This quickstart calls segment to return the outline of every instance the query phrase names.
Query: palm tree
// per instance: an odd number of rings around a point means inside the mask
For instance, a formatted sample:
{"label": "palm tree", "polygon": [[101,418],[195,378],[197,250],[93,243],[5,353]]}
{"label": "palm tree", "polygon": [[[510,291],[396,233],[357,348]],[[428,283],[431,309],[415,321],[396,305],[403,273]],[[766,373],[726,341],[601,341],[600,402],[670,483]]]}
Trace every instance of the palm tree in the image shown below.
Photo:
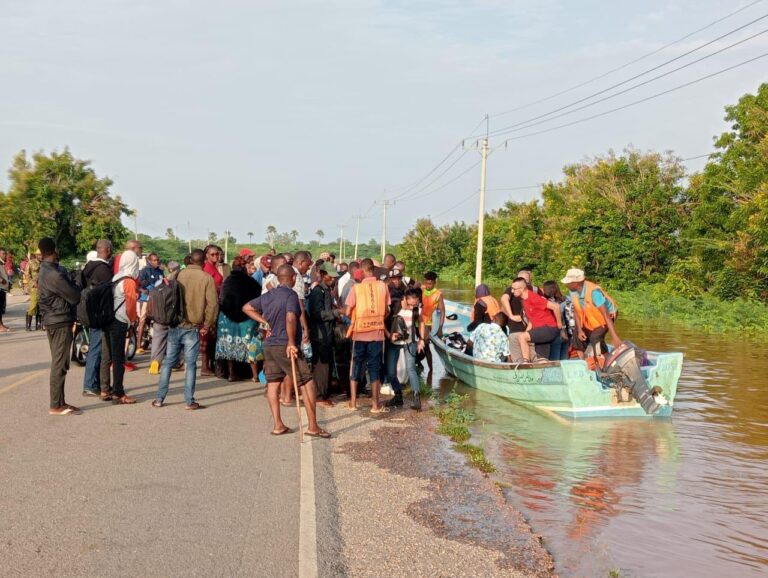
{"label": "palm tree", "polygon": [[322,229],[318,229],[315,233],[319,240],[318,243],[321,243],[323,238],[324,238],[325,233],[324,232]]}
{"label": "palm tree", "polygon": [[254,235],[254,233],[252,232],[248,232],[247,235],[249,238],[249,244],[252,244],[252,239]]}
{"label": "palm tree", "polygon": [[299,235],[298,231],[294,229],[290,232],[290,236],[292,240],[293,243],[295,244],[297,240]]}
{"label": "palm tree", "polygon": [[275,226],[271,225],[270,224],[267,228],[267,241],[271,248],[274,248],[274,245],[275,239],[277,235],[277,230]]}

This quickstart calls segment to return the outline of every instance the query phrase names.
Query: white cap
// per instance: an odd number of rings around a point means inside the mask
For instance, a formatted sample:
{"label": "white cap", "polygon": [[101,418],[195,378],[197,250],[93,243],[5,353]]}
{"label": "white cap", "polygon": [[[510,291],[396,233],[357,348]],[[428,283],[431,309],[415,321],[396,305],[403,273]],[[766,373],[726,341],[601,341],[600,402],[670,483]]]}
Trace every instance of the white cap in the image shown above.
{"label": "white cap", "polygon": [[570,268],[567,272],[565,277],[561,281],[563,284],[576,283],[585,281],[585,274],[583,270],[576,268]]}

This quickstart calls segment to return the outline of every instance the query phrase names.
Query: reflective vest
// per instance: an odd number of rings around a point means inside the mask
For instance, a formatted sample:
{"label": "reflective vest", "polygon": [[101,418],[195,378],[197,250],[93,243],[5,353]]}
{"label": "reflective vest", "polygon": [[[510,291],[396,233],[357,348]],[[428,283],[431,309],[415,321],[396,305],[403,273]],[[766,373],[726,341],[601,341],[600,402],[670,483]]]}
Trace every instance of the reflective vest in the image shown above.
{"label": "reflective vest", "polygon": [[433,316],[439,304],[440,299],[443,295],[439,289],[434,289],[432,293],[428,296],[423,291],[422,300],[422,314],[425,321],[425,325],[432,326],[433,322]]}
{"label": "reflective vest", "polygon": [[[494,297],[489,295],[488,296],[481,297],[476,300],[476,304],[479,301],[483,302],[486,306],[486,312],[492,321],[495,315],[501,311],[501,307],[498,301]],[[471,321],[475,321],[475,311],[473,306],[471,314]]]}
{"label": "reflective vest", "polygon": [[355,291],[355,306],[353,312],[353,322],[351,327],[355,333],[384,330],[385,326],[384,320],[388,313],[388,309],[386,301],[387,289],[383,282],[376,280],[366,280],[357,284],[351,289]]}
{"label": "reflective vest", "polygon": [[613,306],[614,311],[618,311],[615,301],[599,286],[589,281],[585,281],[584,289],[585,293],[584,304],[582,308],[580,296],[576,296],[573,300],[574,313],[578,320],[581,328],[591,331],[600,327],[606,326],[606,322],[600,309],[593,304],[592,299],[592,294],[595,289],[599,289]]}

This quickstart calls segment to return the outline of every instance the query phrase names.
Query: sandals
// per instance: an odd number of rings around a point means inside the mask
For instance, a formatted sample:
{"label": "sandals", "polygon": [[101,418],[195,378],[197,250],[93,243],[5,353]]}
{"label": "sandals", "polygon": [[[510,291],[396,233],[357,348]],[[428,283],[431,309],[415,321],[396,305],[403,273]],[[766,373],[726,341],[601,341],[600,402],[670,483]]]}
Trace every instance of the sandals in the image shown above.
{"label": "sandals", "polygon": [[270,432],[272,436],[279,436],[288,434],[293,433],[292,429],[286,426],[284,428],[278,431],[274,431],[274,430]]}
{"label": "sandals", "polygon": [[304,435],[311,437],[320,438],[326,439],[331,438],[331,434],[328,432],[324,430],[320,430],[316,432],[312,432],[308,431],[304,432]]}
{"label": "sandals", "polygon": [[370,412],[372,414],[379,414],[388,413],[390,412],[390,408],[385,406],[382,406],[377,409],[371,409]]}
{"label": "sandals", "polygon": [[112,403],[116,405],[128,405],[137,403],[137,399],[125,395],[121,397],[117,397],[113,398]]}
{"label": "sandals", "polygon": [[154,407],[158,408],[163,407],[164,403],[162,400],[156,399],[154,400],[153,400],[151,405]]}
{"label": "sandals", "polygon": [[99,396],[100,400],[103,401],[108,402],[113,400],[114,399],[112,395],[107,393],[100,393]]}

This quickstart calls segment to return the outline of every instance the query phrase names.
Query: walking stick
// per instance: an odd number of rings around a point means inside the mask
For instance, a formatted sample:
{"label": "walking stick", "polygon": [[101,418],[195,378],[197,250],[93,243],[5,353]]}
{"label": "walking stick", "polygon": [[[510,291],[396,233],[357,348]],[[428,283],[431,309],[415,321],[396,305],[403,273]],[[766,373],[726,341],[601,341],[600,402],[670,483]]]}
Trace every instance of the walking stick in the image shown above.
{"label": "walking stick", "polygon": [[298,388],[296,374],[295,354],[291,354],[291,361],[292,377],[296,403],[300,432],[300,443],[303,443],[303,435],[304,437],[303,428],[303,424],[300,406]]}

